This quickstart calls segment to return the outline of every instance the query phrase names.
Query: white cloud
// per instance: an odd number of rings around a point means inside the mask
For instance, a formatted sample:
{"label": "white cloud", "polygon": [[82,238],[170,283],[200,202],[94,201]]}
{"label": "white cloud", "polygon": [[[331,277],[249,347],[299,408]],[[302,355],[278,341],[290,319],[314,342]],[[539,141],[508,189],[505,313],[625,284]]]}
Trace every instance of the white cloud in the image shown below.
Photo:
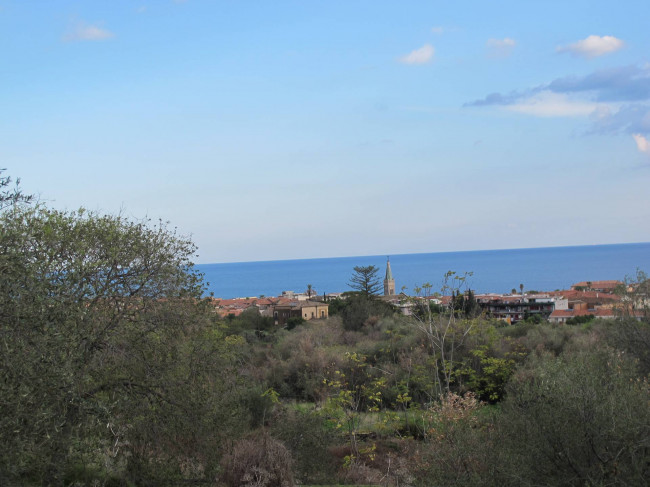
{"label": "white cloud", "polygon": [[505,107],[508,110],[539,117],[577,117],[590,115],[599,109],[599,104],[592,102],[576,100],[572,100],[566,95],[544,91]]}
{"label": "white cloud", "polygon": [[496,39],[490,38],[486,43],[487,48],[488,46],[490,57],[505,57],[509,56],[516,45],[516,41],[512,38]]}
{"label": "white cloud", "polygon": [[637,147],[638,150],[643,153],[650,155],[650,142],[647,138],[640,134],[633,134],[633,137],[636,143]]}
{"label": "white cloud", "polygon": [[93,25],[82,22],[78,22],[69,32],[64,35],[64,40],[69,41],[97,41],[109,39],[115,36],[112,32],[97,25]]}
{"label": "white cloud", "polygon": [[446,29],[442,26],[435,26],[431,28],[431,31],[432,33],[440,35],[444,33]]}
{"label": "white cloud", "polygon": [[433,46],[429,44],[425,44],[425,45],[399,58],[399,62],[406,64],[425,64],[430,62],[434,56],[435,50]]}
{"label": "white cloud", "polygon": [[577,56],[588,58],[592,58],[618,51],[624,47],[624,41],[613,36],[603,36],[591,35],[586,38],[566,46],[559,46],[556,50],[558,53],[567,52]]}

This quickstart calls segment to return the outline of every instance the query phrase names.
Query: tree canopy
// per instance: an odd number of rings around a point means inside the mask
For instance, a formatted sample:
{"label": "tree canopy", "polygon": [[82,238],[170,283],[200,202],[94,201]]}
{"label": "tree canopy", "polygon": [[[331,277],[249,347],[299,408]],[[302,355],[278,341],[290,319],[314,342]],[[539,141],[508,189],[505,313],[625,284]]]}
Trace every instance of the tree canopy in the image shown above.
{"label": "tree canopy", "polygon": [[[94,465],[105,472],[120,472],[134,482],[161,475],[168,479],[187,474],[181,464],[168,461],[173,451],[179,450],[177,458],[190,458],[219,450],[221,440],[237,417],[226,404],[237,396],[221,392],[228,378],[228,345],[212,327],[210,310],[201,298],[204,290],[202,276],[192,268],[195,245],[162,222],[155,224],[80,210],[66,213],[27,203],[27,199],[5,190],[1,201],[8,202],[0,215],[0,346],[0,444],[0,484],[69,485],[69,475],[80,465]],[[213,432],[209,437],[199,433],[205,428]],[[212,466],[218,468],[218,455]]]}
{"label": "tree canopy", "polygon": [[369,266],[355,266],[353,274],[348,285],[354,290],[367,297],[378,295],[382,287],[380,279],[377,275],[379,270],[376,266],[371,265]]}

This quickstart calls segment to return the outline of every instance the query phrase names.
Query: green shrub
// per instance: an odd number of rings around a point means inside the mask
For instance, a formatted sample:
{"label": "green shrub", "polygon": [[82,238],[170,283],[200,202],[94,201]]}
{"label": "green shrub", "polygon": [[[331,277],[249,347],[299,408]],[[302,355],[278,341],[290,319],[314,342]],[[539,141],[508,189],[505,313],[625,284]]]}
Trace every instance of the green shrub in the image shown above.
{"label": "green shrub", "polygon": [[547,353],[532,357],[527,366],[520,369],[507,389],[507,398],[504,402],[498,428],[501,434],[503,475],[516,485],[647,485],[650,480],[650,393],[647,381],[639,379],[635,364],[622,354],[608,350],[582,350],[568,353],[555,357]]}

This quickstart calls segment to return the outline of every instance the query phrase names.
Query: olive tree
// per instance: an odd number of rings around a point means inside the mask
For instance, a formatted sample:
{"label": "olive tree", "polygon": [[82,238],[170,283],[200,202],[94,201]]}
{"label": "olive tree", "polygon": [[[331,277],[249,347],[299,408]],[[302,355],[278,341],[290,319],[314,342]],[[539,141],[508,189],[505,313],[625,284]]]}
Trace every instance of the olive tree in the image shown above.
{"label": "olive tree", "polygon": [[[218,391],[229,375],[217,369],[226,366],[224,342],[210,328],[210,314],[201,298],[204,289],[201,275],[192,268],[195,245],[162,222],[157,224],[83,211],[65,212],[34,206],[11,204],[0,215],[0,383],[0,484],[60,484],[76,464],[84,465],[118,475],[148,475],[142,470],[151,461],[176,468],[175,474],[193,476],[190,466],[200,461],[191,458],[193,449],[204,445],[205,437],[192,437],[199,429],[218,428],[219,420],[200,411],[223,411],[217,404],[228,396]],[[185,443],[190,446],[183,461],[170,462],[181,454],[173,446]],[[199,471],[209,462],[203,457]],[[214,372],[209,379],[204,374]]]}
{"label": "olive tree", "polygon": [[566,352],[557,358],[551,354],[532,355],[527,366],[519,370],[508,387],[499,422],[501,460],[496,460],[504,477],[504,483],[516,485],[647,485],[650,480],[650,413],[648,406],[650,395],[647,381],[639,377],[634,361],[624,354],[607,350],[583,350],[574,352]]}

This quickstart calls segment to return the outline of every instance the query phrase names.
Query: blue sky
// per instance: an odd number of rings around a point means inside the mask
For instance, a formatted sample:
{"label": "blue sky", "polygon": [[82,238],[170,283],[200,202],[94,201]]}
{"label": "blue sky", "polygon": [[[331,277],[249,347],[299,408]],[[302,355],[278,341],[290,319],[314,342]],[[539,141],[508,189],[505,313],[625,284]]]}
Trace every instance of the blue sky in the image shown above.
{"label": "blue sky", "polygon": [[55,207],[90,209],[167,220],[199,245],[199,263],[650,241],[650,1],[554,1],[395,2],[371,1],[22,1],[0,0],[0,166],[22,179],[23,188]]}

